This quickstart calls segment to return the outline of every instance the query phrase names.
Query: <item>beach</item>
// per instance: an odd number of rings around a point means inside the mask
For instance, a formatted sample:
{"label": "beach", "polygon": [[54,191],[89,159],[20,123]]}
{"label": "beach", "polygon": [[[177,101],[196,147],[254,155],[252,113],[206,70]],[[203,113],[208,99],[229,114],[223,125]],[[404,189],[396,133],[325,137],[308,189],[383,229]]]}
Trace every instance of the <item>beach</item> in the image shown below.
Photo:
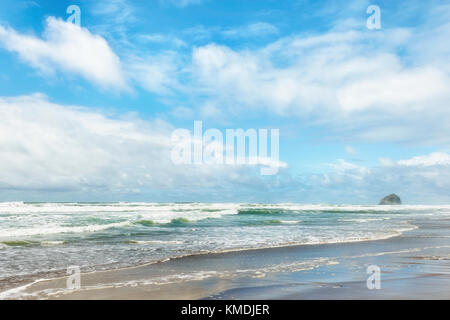
{"label": "beach", "polygon": [[[67,276],[46,280],[41,279],[36,282],[9,289],[0,293],[0,297],[6,299],[192,299],[450,299],[450,219],[444,216],[431,219],[423,216],[419,218],[411,217],[409,222],[416,227],[397,236],[371,241],[357,241],[327,244],[291,245],[268,248],[241,250],[232,250],[228,252],[196,254],[135,266],[106,271],[95,271],[81,274],[81,286],[79,290],[67,289]],[[380,268],[380,289],[369,290],[367,286],[368,273],[367,268],[374,265]]]}
{"label": "beach", "polygon": [[[152,305],[162,306],[166,319],[213,317],[213,310],[199,305],[217,307],[215,317],[276,317],[289,303],[296,314],[302,309],[300,300],[450,300],[450,1],[228,0],[115,0],[83,1],[2,0],[0,6],[0,301],[16,310],[22,300],[45,301],[42,313],[49,314],[50,304],[73,305],[72,300],[115,300],[96,310],[131,310],[120,306],[118,300],[140,300],[146,314],[155,315]],[[249,300],[290,300],[286,303],[245,303]],[[71,310],[87,311],[83,307],[63,306],[63,315]],[[258,314],[258,308],[271,306],[271,313]],[[324,307],[314,307],[312,312],[320,314]]]}

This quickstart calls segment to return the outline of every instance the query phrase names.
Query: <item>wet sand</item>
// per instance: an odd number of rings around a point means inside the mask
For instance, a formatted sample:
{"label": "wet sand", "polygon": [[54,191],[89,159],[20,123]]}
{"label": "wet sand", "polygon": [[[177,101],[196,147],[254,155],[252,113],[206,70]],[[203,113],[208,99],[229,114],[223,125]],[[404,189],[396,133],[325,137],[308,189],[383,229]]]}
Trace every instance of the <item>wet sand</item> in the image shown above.
{"label": "wet sand", "polygon": [[[410,222],[420,228],[406,232],[400,236],[384,240],[336,244],[308,245],[190,256],[159,263],[118,270],[81,274],[81,288],[77,290],[68,290],[66,285],[67,277],[39,282],[0,294],[1,298],[46,299],[450,299],[450,221],[444,220],[439,222],[415,221]],[[366,282],[368,277],[367,267],[376,264],[381,270],[381,289],[368,290]]]}

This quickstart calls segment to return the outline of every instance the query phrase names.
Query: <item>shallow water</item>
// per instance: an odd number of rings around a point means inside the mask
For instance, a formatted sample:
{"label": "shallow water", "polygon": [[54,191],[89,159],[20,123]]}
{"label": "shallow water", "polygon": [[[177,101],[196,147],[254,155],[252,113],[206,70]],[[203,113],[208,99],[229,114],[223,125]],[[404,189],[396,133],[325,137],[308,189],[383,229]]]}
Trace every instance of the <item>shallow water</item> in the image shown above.
{"label": "shallow water", "polygon": [[281,204],[273,205],[255,204],[153,203],[0,203],[0,282],[13,278],[40,275],[53,271],[65,271],[68,266],[81,266],[82,271],[102,270],[137,265],[196,253],[228,251],[299,244],[340,243],[391,238],[415,227],[412,221],[420,218],[429,221],[450,218],[450,206],[377,206]]}

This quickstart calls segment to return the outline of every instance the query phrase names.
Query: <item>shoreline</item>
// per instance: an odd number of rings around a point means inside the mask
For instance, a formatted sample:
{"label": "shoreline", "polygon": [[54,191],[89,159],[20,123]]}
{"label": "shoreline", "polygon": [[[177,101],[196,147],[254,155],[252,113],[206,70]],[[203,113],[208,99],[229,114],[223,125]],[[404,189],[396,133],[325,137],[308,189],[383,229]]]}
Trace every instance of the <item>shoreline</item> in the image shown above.
{"label": "shoreline", "polygon": [[[145,262],[140,264],[102,270],[102,269],[83,272],[82,271],[81,276],[113,272],[117,272],[140,268],[144,268],[149,266],[163,264],[172,261],[189,258],[200,258],[206,256],[221,255],[245,252],[249,253],[267,250],[273,250],[285,248],[295,248],[300,249],[304,247],[313,246],[335,245],[346,244],[380,241],[400,237],[403,233],[417,229],[419,227],[408,223],[411,228],[400,231],[398,234],[392,235],[388,235],[374,239],[347,239],[342,241],[330,242],[304,243],[300,243],[296,242],[277,245],[243,248],[235,248],[213,251],[197,252],[182,254],[178,256],[163,258],[159,260]],[[4,295],[8,296],[8,292],[22,291],[22,288],[26,288],[39,283],[52,282],[62,280],[66,280],[68,277],[65,270],[54,270],[56,271],[43,272],[33,275],[26,275],[25,278],[9,286],[6,285],[0,292],[0,301]],[[39,274],[44,274],[44,277],[39,277]],[[21,285],[17,286],[17,284],[22,283]]]}
{"label": "shoreline", "polygon": [[[450,299],[450,242],[449,221],[437,224],[413,221],[419,227],[387,239],[328,244],[293,245],[267,248],[249,249],[217,253],[193,254],[158,262],[112,270],[96,271],[81,274],[81,289],[77,291],[67,290],[66,285],[67,276],[54,279],[42,280],[0,293],[0,297],[8,298],[5,294],[10,292],[9,298],[40,299],[311,299],[381,299],[385,298],[398,299],[421,298]],[[382,272],[382,290],[368,290],[366,286],[367,265],[380,265]],[[427,285],[436,282],[440,285]]]}

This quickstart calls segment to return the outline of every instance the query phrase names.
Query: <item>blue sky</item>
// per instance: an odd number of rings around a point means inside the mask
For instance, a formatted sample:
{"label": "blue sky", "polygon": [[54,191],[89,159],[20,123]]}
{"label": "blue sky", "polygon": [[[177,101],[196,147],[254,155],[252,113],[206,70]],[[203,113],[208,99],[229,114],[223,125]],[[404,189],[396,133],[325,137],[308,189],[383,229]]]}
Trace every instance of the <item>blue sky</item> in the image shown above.
{"label": "blue sky", "polygon": [[[0,201],[224,201],[257,202],[375,203],[386,194],[396,192],[408,203],[448,203],[450,199],[450,129],[449,122],[450,84],[449,71],[450,1],[273,1],[164,0],[144,1],[22,1],[4,0],[0,6],[0,129]],[[174,165],[170,159],[171,133],[178,128],[192,129],[194,120],[202,120],[204,128],[280,129],[280,160],[284,165],[275,176],[261,177],[258,166],[196,165]],[[369,30],[366,26],[368,5],[379,5],[381,12],[381,30]],[[70,4],[81,8],[81,27],[66,22]]]}

